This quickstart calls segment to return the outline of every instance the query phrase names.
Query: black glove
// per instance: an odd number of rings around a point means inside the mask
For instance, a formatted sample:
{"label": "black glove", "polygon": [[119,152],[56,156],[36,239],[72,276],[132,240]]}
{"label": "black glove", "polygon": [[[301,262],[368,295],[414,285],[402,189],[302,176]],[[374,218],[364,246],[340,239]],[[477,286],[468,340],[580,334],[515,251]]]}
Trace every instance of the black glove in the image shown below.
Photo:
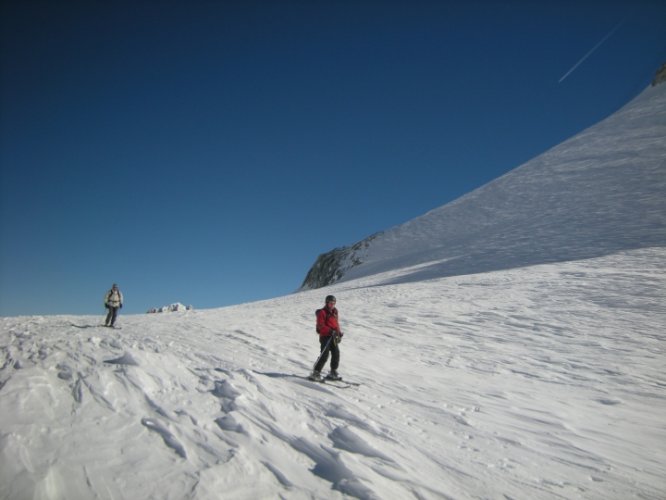
{"label": "black glove", "polygon": [[109,309],[109,305],[108,304],[104,304],[104,307],[107,309]]}
{"label": "black glove", "polygon": [[120,304],[119,307],[121,310],[123,306],[123,304]]}

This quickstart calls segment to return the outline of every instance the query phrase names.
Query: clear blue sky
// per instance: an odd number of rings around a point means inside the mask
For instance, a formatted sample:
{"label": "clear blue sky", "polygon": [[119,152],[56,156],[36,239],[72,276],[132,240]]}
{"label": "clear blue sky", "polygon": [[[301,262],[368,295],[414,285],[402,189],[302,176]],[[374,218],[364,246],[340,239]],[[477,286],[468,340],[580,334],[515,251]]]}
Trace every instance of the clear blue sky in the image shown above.
{"label": "clear blue sky", "polygon": [[178,301],[201,309],[285,295],[297,289],[317,255],[408,220],[475,189],[611,114],[647,87],[660,64],[666,61],[666,1],[459,1],[218,1],[212,0],[93,2],[6,0],[0,6],[0,168],[0,315],[49,314],[102,314],[102,295],[116,281],[127,298],[123,313],[137,313]]}

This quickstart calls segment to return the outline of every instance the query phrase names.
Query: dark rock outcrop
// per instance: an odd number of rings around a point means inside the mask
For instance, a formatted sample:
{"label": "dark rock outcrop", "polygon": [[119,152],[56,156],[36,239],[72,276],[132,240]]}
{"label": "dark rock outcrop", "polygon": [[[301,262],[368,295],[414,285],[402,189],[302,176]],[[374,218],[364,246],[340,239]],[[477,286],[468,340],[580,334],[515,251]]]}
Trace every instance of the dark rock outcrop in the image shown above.
{"label": "dark rock outcrop", "polygon": [[660,84],[666,81],[666,63],[664,63],[657,71],[654,78],[652,82],[652,86],[655,86]]}
{"label": "dark rock outcrop", "polygon": [[317,289],[335,283],[343,277],[346,271],[362,263],[359,252],[368,247],[370,242],[380,233],[377,233],[349,247],[340,247],[320,255],[308,272],[306,277],[300,289]]}

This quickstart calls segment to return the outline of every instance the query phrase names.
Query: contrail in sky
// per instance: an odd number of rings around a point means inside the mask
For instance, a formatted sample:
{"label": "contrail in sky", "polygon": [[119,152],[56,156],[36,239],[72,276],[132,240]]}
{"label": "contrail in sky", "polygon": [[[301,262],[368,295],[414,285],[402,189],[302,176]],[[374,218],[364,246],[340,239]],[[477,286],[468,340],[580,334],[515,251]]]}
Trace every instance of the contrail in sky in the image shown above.
{"label": "contrail in sky", "polygon": [[557,83],[561,83],[563,81],[579,66],[594,52],[608,39],[615,33],[624,22],[623,20],[619,23],[607,34],[589,51],[565,74],[560,79]]}

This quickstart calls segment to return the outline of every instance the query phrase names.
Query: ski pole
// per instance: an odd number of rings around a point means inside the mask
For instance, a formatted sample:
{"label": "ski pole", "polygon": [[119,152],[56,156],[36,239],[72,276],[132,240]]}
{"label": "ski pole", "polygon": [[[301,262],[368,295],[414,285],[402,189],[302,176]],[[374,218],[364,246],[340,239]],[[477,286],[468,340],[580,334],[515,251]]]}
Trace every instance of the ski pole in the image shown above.
{"label": "ski pole", "polygon": [[315,362],[313,366],[313,371],[315,371],[317,365],[321,359],[328,351],[330,347],[330,345],[335,335],[331,335],[326,345]]}

